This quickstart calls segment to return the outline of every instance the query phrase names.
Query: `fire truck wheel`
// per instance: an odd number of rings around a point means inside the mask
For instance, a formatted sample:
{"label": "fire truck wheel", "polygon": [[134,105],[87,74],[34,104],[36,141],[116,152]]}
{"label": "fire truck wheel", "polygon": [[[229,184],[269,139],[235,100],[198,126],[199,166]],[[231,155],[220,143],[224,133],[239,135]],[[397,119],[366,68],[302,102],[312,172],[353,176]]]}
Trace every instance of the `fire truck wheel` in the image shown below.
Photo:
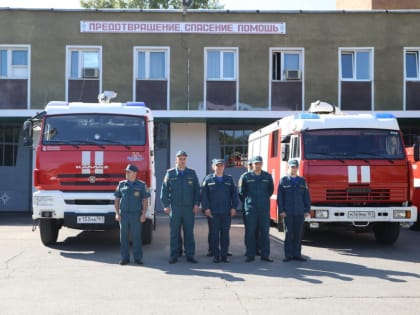
{"label": "fire truck wheel", "polygon": [[376,240],[380,243],[389,245],[395,243],[399,236],[400,230],[400,224],[398,223],[388,222],[385,222],[381,223],[376,223],[373,228]]}
{"label": "fire truck wheel", "polygon": [[60,227],[58,220],[54,219],[41,219],[39,223],[39,227],[41,239],[42,243],[47,246],[55,244],[57,240],[58,234]]}
{"label": "fire truck wheel", "polygon": [[151,219],[147,218],[145,222],[143,223],[142,228],[142,243],[146,245],[146,244],[150,244],[152,241],[152,237],[153,223]]}

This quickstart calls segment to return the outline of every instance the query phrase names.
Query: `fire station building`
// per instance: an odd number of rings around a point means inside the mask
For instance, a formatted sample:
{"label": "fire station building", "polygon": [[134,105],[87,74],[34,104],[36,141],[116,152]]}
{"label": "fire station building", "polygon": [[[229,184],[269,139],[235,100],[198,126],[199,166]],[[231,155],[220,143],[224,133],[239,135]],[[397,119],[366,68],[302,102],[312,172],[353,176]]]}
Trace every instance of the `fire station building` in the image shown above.
{"label": "fire station building", "polygon": [[158,191],[165,170],[174,165],[176,150],[183,149],[189,154],[188,165],[197,170],[200,181],[210,170],[210,162],[213,157],[224,158],[227,164],[226,172],[237,178],[245,169],[247,158],[247,138],[251,132],[284,116],[306,110],[312,101],[321,100],[336,105],[343,111],[355,112],[368,111],[393,113],[398,119],[408,146],[419,132],[420,112],[420,10],[318,11],[259,11],[193,10],[186,12],[174,10],[45,10],[0,8],[0,177],[0,212],[31,211],[33,150],[23,146],[22,124],[28,118],[40,112],[50,100],[96,102],[98,94],[106,89],[118,92],[117,101],[143,101],[152,109],[155,120],[155,159]]}

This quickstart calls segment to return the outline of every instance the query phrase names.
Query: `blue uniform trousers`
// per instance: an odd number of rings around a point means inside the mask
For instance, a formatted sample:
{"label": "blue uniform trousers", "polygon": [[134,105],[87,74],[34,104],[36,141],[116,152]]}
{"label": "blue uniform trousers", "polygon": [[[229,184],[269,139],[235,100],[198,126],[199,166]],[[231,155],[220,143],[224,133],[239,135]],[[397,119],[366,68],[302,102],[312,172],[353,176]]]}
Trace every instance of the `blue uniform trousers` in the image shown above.
{"label": "blue uniform trousers", "polygon": [[212,218],[209,218],[210,224],[210,229],[211,249],[213,253],[214,257],[227,257],[230,240],[229,234],[231,223],[231,218],[230,214],[212,214]]}
{"label": "blue uniform trousers", "polygon": [[189,207],[172,207],[170,217],[170,254],[171,258],[177,258],[179,254],[179,250],[182,245],[180,237],[180,233],[181,227],[183,232],[184,240],[185,253],[187,257],[193,257],[195,254],[195,244],[193,232],[194,224],[194,219],[193,206]]}
{"label": "blue uniform trousers", "polygon": [[285,228],[285,240],[284,245],[285,257],[288,258],[301,257],[301,244],[302,232],[304,220],[304,214],[296,215],[288,215],[284,218]]}
{"label": "blue uniform trousers", "polygon": [[140,221],[140,212],[121,212],[120,231],[121,255],[121,260],[129,260],[130,256],[129,249],[129,236],[131,232],[132,248],[134,260],[142,260],[143,253],[142,250],[142,241],[141,237],[142,233],[142,224]]}
{"label": "blue uniform trousers", "polygon": [[207,216],[208,230],[208,251],[212,253],[213,253],[212,244],[211,233],[212,229],[211,225],[212,223],[212,219],[208,217]]}
{"label": "blue uniform trousers", "polygon": [[258,240],[261,250],[261,257],[270,257],[270,241],[269,237],[270,217],[268,212],[257,211],[245,212],[245,219],[246,239],[245,243],[246,247],[246,257],[254,257],[256,254],[257,246],[257,242],[256,235],[259,235],[259,240]]}

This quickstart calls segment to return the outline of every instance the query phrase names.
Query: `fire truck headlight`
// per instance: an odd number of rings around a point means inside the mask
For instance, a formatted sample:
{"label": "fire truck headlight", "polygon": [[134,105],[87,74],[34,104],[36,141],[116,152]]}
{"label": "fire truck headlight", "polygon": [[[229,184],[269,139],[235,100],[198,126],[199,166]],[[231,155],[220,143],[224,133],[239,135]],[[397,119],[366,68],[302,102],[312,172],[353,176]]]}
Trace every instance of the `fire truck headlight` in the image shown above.
{"label": "fire truck headlight", "polygon": [[411,217],[411,215],[410,211],[402,210],[394,210],[393,213],[393,218],[396,219],[406,219]]}
{"label": "fire truck headlight", "polygon": [[34,200],[34,204],[38,206],[52,206],[53,204],[53,197],[51,196],[35,196]]}
{"label": "fire truck headlight", "polygon": [[326,219],[329,217],[329,211],[327,210],[316,210],[314,211],[315,213],[315,218]]}

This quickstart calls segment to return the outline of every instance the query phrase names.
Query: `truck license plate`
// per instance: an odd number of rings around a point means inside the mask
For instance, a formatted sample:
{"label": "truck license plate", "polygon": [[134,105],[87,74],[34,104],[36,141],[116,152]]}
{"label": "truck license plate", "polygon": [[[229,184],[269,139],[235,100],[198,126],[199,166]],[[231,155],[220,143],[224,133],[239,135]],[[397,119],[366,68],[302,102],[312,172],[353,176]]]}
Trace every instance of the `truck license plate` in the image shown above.
{"label": "truck license plate", "polygon": [[77,216],[77,223],[80,224],[104,224],[105,222],[105,217],[103,216]]}
{"label": "truck license plate", "polygon": [[349,211],[348,214],[349,219],[368,219],[375,218],[375,212],[373,211]]}

